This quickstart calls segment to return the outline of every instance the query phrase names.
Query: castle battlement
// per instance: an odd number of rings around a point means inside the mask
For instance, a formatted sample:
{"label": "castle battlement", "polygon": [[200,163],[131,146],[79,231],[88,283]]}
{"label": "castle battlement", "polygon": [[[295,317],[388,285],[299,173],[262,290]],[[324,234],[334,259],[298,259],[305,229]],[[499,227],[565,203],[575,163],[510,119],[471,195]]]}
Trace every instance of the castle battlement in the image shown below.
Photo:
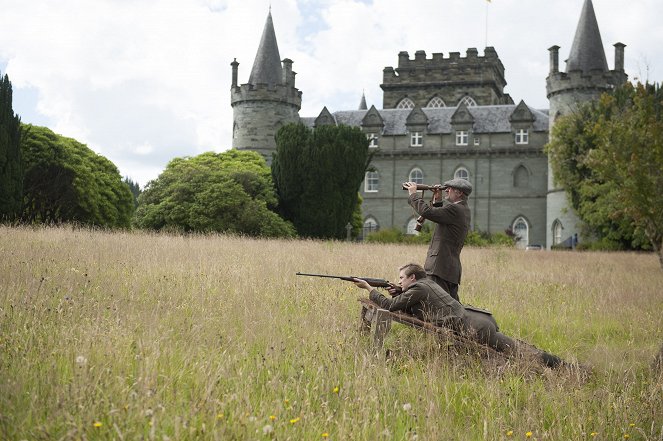
{"label": "castle battlement", "polygon": [[619,85],[623,84],[627,79],[627,77],[624,71],[604,71],[600,69],[595,69],[587,73],[579,70],[575,70],[570,72],[553,72],[546,78],[547,90],[547,97],[550,98],[551,96],[559,93],[576,89],[594,89],[598,93],[610,90]]}
{"label": "castle battlement", "polygon": [[239,103],[251,101],[272,101],[289,104],[299,109],[301,108],[302,94],[297,88],[286,85],[271,85],[262,83],[254,85],[249,83],[231,87],[231,107]]}
{"label": "castle battlement", "polygon": [[384,83],[398,83],[404,81],[411,81],[411,77],[424,79],[434,72],[460,74],[475,74],[478,67],[481,71],[496,70],[499,76],[504,77],[504,67],[493,47],[485,47],[484,56],[479,56],[477,48],[467,48],[465,57],[461,56],[460,52],[450,52],[446,58],[443,53],[433,53],[431,58],[427,58],[425,50],[417,50],[412,60],[407,51],[401,51],[398,55],[398,68],[384,67],[383,76]]}

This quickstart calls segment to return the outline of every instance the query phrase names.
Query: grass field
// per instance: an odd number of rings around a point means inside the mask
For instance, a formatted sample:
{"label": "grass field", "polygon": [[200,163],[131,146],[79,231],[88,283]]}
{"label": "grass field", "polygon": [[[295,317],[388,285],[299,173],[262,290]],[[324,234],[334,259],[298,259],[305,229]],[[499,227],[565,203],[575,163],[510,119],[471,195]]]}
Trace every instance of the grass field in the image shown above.
{"label": "grass field", "polygon": [[567,360],[593,367],[590,377],[582,377],[575,369],[537,370],[518,362],[498,366],[466,353],[456,354],[421,332],[396,324],[385,341],[385,352],[373,353],[370,337],[358,334],[360,290],[348,282],[294,276],[297,271],[396,279],[398,265],[411,261],[423,263],[426,246],[369,245],[338,242],[261,240],[220,236],[175,236],[93,231],[68,228],[0,228],[0,440],[189,440],[193,439],[236,440],[491,440],[514,439],[559,440],[663,440],[663,375],[652,368],[653,359],[663,342],[663,275],[655,255],[519,251],[510,249],[465,249],[462,254],[464,273],[460,293],[463,302],[491,309],[504,333],[532,343]]}

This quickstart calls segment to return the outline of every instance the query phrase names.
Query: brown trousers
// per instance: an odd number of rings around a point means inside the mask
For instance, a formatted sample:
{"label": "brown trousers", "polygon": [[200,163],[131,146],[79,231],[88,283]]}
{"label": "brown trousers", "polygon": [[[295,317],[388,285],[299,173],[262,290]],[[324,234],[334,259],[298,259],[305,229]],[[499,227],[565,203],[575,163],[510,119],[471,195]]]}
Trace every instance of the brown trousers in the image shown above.
{"label": "brown trousers", "polygon": [[432,279],[453,298],[457,301],[459,301],[458,291],[459,285],[448,281],[443,279],[438,276],[433,274],[429,274],[428,277]]}

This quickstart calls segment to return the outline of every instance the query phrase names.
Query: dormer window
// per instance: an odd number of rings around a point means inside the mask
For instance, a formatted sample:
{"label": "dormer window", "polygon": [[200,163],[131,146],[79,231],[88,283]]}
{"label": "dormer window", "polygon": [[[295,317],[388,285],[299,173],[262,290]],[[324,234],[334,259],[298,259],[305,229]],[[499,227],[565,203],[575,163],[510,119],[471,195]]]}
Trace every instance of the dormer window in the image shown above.
{"label": "dormer window", "polygon": [[456,145],[459,146],[464,146],[468,145],[468,140],[469,138],[468,131],[464,130],[457,130],[456,133]]}
{"label": "dormer window", "polygon": [[422,147],[423,145],[423,136],[421,132],[415,131],[416,132],[411,132],[411,141],[410,146],[413,147]]}
{"label": "dormer window", "polygon": [[515,144],[528,144],[528,130],[524,129],[520,129],[515,132]]}

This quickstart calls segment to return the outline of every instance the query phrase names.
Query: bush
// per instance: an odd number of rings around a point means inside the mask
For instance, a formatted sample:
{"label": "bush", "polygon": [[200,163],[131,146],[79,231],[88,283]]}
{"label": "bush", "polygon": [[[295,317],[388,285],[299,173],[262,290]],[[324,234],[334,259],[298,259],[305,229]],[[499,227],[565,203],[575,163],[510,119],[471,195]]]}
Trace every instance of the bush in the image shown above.
{"label": "bush", "polygon": [[[429,244],[432,237],[432,230],[431,223],[425,223],[419,235],[413,235],[405,234],[398,229],[394,228],[384,229],[370,234],[363,240],[369,243],[394,243],[417,244]],[[513,238],[506,233],[498,233],[492,234],[475,230],[471,230],[467,235],[465,241],[466,246],[484,247],[495,246],[513,246],[515,242]]]}

